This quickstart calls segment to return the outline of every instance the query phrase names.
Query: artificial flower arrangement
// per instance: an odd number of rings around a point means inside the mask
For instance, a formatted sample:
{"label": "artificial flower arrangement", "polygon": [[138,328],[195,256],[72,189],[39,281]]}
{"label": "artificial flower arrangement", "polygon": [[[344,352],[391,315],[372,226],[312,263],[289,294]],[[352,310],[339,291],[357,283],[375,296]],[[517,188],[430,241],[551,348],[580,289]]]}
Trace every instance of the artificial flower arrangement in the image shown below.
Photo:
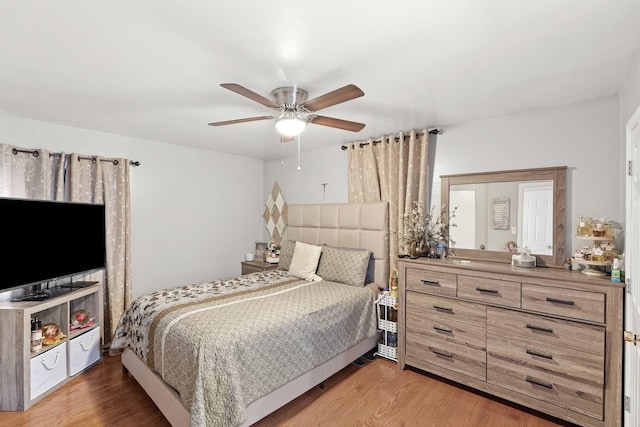
{"label": "artificial flower arrangement", "polygon": [[427,256],[431,251],[435,252],[436,245],[441,242],[448,246],[450,254],[453,254],[453,248],[456,242],[452,240],[448,228],[457,226],[452,220],[454,219],[458,208],[457,206],[450,211],[447,219],[447,205],[442,205],[439,215],[435,215],[435,206],[432,206],[429,212],[425,213],[421,204],[416,201],[412,209],[403,215],[403,223],[404,233],[400,239],[400,242],[406,244],[409,249],[409,254],[413,256]]}

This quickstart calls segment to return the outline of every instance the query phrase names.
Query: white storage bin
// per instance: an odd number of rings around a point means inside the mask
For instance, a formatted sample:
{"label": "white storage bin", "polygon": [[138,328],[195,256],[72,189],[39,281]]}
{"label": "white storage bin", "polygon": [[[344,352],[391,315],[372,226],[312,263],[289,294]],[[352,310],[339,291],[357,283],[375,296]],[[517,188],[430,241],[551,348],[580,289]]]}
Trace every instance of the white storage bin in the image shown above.
{"label": "white storage bin", "polygon": [[69,358],[70,376],[75,375],[94,363],[100,359],[100,328],[99,326],[81,335],[70,340],[70,356]]}
{"label": "white storage bin", "polygon": [[67,378],[67,351],[65,342],[49,350],[30,359],[30,367],[31,399],[34,399],[57,384],[63,381]]}
{"label": "white storage bin", "polygon": [[397,347],[392,347],[385,345],[381,343],[378,343],[378,354],[384,357],[390,359],[398,361],[397,360]]}
{"label": "white storage bin", "polygon": [[378,319],[379,323],[379,329],[384,331],[393,332],[397,332],[397,322],[393,322],[388,320],[380,319]]}
{"label": "white storage bin", "polygon": [[392,307],[397,308],[397,298],[393,297],[389,295],[386,292],[380,296],[379,299],[379,303],[380,305]]}

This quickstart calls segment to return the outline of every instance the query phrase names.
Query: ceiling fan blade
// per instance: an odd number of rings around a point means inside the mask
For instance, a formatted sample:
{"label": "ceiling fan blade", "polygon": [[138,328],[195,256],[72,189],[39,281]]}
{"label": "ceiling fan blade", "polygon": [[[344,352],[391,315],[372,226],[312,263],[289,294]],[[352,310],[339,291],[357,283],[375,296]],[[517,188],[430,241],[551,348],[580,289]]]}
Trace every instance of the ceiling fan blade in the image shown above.
{"label": "ceiling fan blade", "polygon": [[365,127],[365,124],[356,122],[323,116],[315,116],[315,115],[308,118],[311,123],[350,131],[357,132],[361,130]]}
{"label": "ceiling fan blade", "polygon": [[232,83],[225,83],[220,85],[222,87],[241,95],[253,100],[267,107],[277,109],[281,107],[272,100],[250,90],[240,85]]}
{"label": "ceiling fan blade", "polygon": [[273,116],[257,116],[259,117],[254,117],[239,119],[224,121],[215,122],[209,123],[209,125],[214,126],[220,126],[241,123],[255,121],[272,119],[276,118]]}
{"label": "ceiling fan blade", "polygon": [[312,112],[316,111],[363,96],[364,92],[359,88],[352,84],[348,85],[313,99],[304,103],[304,107],[308,110]]}

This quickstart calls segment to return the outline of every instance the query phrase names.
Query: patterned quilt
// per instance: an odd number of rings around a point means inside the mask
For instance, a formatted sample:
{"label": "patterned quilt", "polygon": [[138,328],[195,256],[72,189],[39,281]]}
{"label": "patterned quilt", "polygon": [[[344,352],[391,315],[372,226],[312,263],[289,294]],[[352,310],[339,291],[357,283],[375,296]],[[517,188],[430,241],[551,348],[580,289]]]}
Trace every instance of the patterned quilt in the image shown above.
{"label": "patterned quilt", "polygon": [[280,270],[271,270],[230,279],[203,283],[155,292],[136,299],[120,320],[111,349],[112,353],[128,346],[169,384],[177,390],[185,407],[191,411],[191,426],[235,426],[246,420],[245,408],[256,400],[376,333],[375,293],[371,288],[351,286],[327,281],[309,282],[295,278]]}

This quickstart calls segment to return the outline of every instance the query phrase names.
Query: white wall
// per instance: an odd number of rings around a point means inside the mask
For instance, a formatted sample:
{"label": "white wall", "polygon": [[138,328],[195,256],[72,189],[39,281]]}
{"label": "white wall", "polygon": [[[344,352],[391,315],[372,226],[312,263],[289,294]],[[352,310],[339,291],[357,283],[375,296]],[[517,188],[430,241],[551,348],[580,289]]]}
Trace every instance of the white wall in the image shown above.
{"label": "white wall", "polygon": [[[333,148],[301,154],[300,164],[301,170],[297,169],[298,162],[297,155],[280,160],[264,161],[264,180],[263,197],[264,201],[273,187],[274,182],[278,182],[285,200],[287,204],[330,203],[348,203],[348,161],[347,153],[338,146]],[[264,226],[263,239],[269,242],[269,235]],[[323,189],[323,183],[327,184]]]}
{"label": "white wall", "polygon": [[[622,125],[625,126],[634,113],[640,106],[640,55],[637,56],[634,66],[630,72],[627,80],[621,91],[620,100],[620,120]],[[626,135],[623,133],[621,138],[624,142]]]}
{"label": "white wall", "polygon": [[[435,155],[432,205],[438,205],[440,198],[439,175],[554,166],[568,166],[567,183],[567,237],[569,255],[575,248],[572,238],[578,214],[622,221],[624,212],[621,208],[619,186],[620,163],[619,124],[619,101],[617,95],[589,102],[539,110],[456,125],[444,126],[444,134],[437,136]],[[298,173],[278,172],[279,161],[265,163],[265,186],[270,187],[276,178],[288,203],[322,202],[320,182],[328,182],[333,195],[341,195],[340,199],[327,197],[327,202],[347,202],[347,154],[336,147],[322,152],[311,153],[321,166],[310,170],[304,168]],[[287,158],[284,163],[294,163],[296,158]]]}
{"label": "white wall", "polygon": [[593,217],[602,217],[609,220],[623,221],[625,212],[620,209],[619,176],[621,166],[619,162],[618,97],[607,97],[599,100],[478,121],[457,126],[449,126],[439,138],[436,152],[434,180],[434,199],[439,201],[441,175],[475,172],[557,166],[567,166],[567,192],[566,233],[568,256],[580,245],[574,238],[578,215]]}
{"label": "white wall", "polygon": [[263,162],[259,160],[182,147],[151,141],[0,115],[0,142],[27,148],[42,148],[50,150],[126,158],[141,161],[141,166],[132,168],[131,178],[133,286],[134,297],[152,290],[240,274],[240,262],[244,253],[252,251],[256,240],[262,239]]}
{"label": "white wall", "polygon": [[[630,72],[627,80],[621,91],[620,98],[620,152],[621,156],[620,161],[623,165],[626,163],[626,126],[636,110],[640,108],[640,55],[637,56],[634,66]],[[626,168],[623,167],[620,175],[621,203],[622,208],[624,212],[625,207],[626,191]],[[636,164],[635,167],[640,167]]]}
{"label": "white wall", "polygon": [[[274,181],[287,183],[287,188],[283,195],[288,203],[294,204],[309,203],[343,203],[348,201],[347,171],[348,161],[347,153],[341,150],[339,145],[333,148],[301,154],[301,170],[297,170],[297,155],[284,159],[283,165],[280,160],[266,161],[264,165],[264,192],[265,196],[271,191]],[[327,183],[324,193],[322,183]]]}

